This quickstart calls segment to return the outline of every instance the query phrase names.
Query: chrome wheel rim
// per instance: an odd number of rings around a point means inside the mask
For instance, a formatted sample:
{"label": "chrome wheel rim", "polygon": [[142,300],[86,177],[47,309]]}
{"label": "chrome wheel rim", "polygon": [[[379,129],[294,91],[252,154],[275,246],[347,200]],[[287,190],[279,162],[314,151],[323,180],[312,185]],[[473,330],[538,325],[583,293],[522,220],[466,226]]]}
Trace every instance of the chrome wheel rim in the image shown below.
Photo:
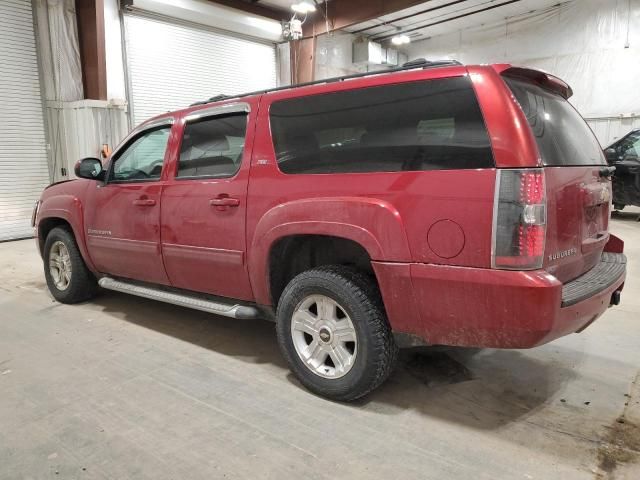
{"label": "chrome wheel rim", "polygon": [[335,379],[346,375],[354,365],[357,353],[358,344],[356,331],[352,322],[345,310],[335,300],[323,295],[310,295],[303,299],[294,310],[291,323],[291,333],[295,350],[305,366],[314,373],[325,378]]}
{"label": "chrome wheel rim", "polygon": [[66,290],[70,284],[72,271],[70,255],[68,249],[62,241],[56,241],[51,247],[49,254],[49,270],[55,287],[59,290]]}

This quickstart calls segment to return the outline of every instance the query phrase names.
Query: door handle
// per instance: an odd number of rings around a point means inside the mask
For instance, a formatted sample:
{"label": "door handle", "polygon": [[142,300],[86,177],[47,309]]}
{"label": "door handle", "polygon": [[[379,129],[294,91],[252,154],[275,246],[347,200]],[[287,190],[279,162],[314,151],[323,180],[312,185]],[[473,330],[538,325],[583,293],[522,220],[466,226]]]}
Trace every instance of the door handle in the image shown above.
{"label": "door handle", "polygon": [[134,199],[133,204],[137,206],[154,206],[157,202],[153,199],[140,198],[140,199],[135,200]]}
{"label": "door handle", "polygon": [[238,207],[240,203],[239,199],[231,197],[225,196],[220,196],[209,201],[210,206],[221,207]]}

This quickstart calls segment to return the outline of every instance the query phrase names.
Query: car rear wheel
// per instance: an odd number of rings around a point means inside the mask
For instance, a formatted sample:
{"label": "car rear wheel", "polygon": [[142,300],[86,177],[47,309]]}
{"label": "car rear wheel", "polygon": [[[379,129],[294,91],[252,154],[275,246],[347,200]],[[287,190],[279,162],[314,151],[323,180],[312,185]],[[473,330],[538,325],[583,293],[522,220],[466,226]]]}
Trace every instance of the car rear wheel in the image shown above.
{"label": "car rear wheel", "polygon": [[277,328],[279,345],[292,371],[304,386],[316,394],[335,400],[350,401],[362,397],[381,384],[389,375],[395,362],[397,350],[384,310],[378,289],[372,278],[356,269],[342,266],[326,266],[304,272],[295,277],[286,287],[279,302],[277,313]]}
{"label": "car rear wheel", "polygon": [[625,205],[621,204],[614,204],[613,206],[615,211],[622,211],[625,207]]}
{"label": "car rear wheel", "polygon": [[97,290],[97,283],[95,278],[85,265],[73,236],[66,228],[56,227],[49,233],[45,242],[43,258],[46,281],[50,292],[56,300],[62,303],[76,303],[87,300],[93,297]]}

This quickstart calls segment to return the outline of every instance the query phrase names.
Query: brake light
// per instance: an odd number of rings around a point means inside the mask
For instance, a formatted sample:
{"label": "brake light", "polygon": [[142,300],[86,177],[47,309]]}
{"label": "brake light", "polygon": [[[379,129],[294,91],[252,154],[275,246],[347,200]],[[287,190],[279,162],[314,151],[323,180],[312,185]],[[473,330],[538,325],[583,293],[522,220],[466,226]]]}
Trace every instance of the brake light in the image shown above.
{"label": "brake light", "polygon": [[510,269],[534,269],[541,268],[543,263],[546,232],[546,199],[544,171],[540,169],[497,170],[496,185],[496,198],[494,207],[492,264],[493,268]]}

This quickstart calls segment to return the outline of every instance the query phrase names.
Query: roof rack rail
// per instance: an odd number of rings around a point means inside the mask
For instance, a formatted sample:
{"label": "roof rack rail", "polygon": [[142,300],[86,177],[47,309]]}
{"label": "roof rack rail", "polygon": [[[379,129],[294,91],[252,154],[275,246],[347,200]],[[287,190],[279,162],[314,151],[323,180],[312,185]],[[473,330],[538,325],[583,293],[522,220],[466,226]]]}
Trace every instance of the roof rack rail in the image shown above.
{"label": "roof rack rail", "polygon": [[301,87],[315,85],[338,82],[351,79],[397,72],[419,68],[424,69],[452,66],[459,66],[463,64],[455,60],[440,60],[430,61],[423,58],[419,58],[405,63],[402,66],[385,70],[378,70],[367,72],[329,78],[278,87],[235,95],[217,95],[206,100],[193,103],[189,106],[203,105],[218,101],[268,93]]}
{"label": "roof rack rail", "polygon": [[418,58],[413,60],[408,61],[402,64],[401,68],[407,69],[408,68],[425,67],[440,66],[441,63],[445,62],[450,63],[456,65],[461,65],[461,63],[457,61],[453,60],[446,60],[430,61],[423,58]]}
{"label": "roof rack rail", "polygon": [[233,96],[222,94],[220,94],[203,101],[198,101],[191,104],[189,105],[191,106],[202,105],[215,102],[220,101],[231,98],[235,98],[235,96]]}

